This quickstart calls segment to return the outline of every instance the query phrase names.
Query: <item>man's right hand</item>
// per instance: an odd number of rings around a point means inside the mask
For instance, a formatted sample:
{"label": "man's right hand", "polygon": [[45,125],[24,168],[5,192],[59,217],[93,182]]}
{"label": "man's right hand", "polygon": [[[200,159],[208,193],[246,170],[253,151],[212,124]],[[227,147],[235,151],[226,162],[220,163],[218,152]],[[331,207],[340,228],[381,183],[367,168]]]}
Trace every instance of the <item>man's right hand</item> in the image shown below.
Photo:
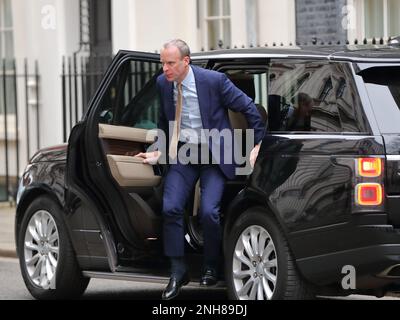
{"label": "man's right hand", "polygon": [[139,157],[143,159],[143,163],[148,164],[154,165],[157,164],[158,161],[161,156],[161,152],[159,151],[153,151],[155,152],[141,153],[140,153],[134,156]]}

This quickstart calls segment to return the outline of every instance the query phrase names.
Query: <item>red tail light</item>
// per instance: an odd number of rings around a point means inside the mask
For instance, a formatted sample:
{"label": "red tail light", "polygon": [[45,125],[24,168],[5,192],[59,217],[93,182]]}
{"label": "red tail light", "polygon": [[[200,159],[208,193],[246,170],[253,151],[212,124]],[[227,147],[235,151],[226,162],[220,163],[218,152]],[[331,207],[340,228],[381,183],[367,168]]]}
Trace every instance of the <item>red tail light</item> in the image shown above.
{"label": "red tail light", "polygon": [[358,205],[367,206],[378,206],[382,204],[383,200],[383,194],[382,187],[380,184],[376,183],[361,183],[356,186],[356,195],[357,203]]}
{"label": "red tail light", "polygon": [[381,176],[382,170],[382,162],[380,158],[362,158],[358,159],[358,172],[359,176],[364,177],[377,177]]}

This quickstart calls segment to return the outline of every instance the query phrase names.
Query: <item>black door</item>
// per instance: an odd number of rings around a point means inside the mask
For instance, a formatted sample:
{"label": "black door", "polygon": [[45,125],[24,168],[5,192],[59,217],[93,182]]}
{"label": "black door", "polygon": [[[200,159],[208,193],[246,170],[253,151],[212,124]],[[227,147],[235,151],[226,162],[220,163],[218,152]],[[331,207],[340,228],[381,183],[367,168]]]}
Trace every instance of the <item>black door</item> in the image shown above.
{"label": "black door", "polygon": [[157,129],[160,103],[156,88],[156,79],[161,70],[159,55],[143,53],[120,53],[116,57],[96,93],[84,123],[84,128],[79,134],[80,138],[74,136],[74,141],[80,141],[81,148],[75,154],[75,161],[71,151],[68,160],[71,164],[80,162],[68,175],[79,175],[75,182],[70,178],[70,183],[80,183],[80,189],[85,191],[89,198],[93,199],[100,208],[104,220],[110,229],[120,258],[130,259],[141,252],[148,251],[160,237],[160,210],[161,168],[143,164],[141,160],[134,157],[137,153],[145,151],[154,141],[154,129]]}
{"label": "black door", "polygon": [[86,107],[96,90],[103,75],[112,59],[112,35],[111,12],[111,0],[89,0],[89,12],[90,54],[86,63],[86,103],[83,105]]}
{"label": "black door", "polygon": [[90,33],[91,55],[111,55],[112,51],[111,7],[111,0],[90,0]]}

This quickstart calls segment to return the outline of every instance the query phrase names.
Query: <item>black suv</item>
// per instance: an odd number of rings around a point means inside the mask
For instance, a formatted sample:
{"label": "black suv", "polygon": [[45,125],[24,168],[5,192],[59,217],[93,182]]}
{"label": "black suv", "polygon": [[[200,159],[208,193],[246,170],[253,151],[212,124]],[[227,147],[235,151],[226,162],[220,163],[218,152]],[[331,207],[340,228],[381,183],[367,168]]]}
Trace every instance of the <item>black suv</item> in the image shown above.
{"label": "black suv", "polygon": [[[222,206],[224,266],[220,275],[220,286],[225,284],[232,299],[305,299],[320,294],[372,293],[378,296],[397,287],[400,277],[400,50],[389,46],[350,46],[344,47],[264,48],[207,52],[192,55],[192,64],[225,73],[233,83],[253,99],[268,127],[257,161],[252,172],[227,183]],[[66,144],[40,150],[30,161],[21,179],[18,192],[16,223],[16,240],[22,275],[27,287],[33,296],[40,299],[76,297],[83,293],[91,278],[121,279],[139,281],[168,282],[169,270],[162,252],[161,203],[165,165],[146,165],[134,155],[147,149],[154,141],[160,109],[160,102],[156,87],[156,77],[162,72],[158,54],[121,51],[114,58],[90,104],[83,120],[74,127]],[[199,189],[196,185],[186,212],[186,250],[194,281],[198,275],[203,242],[201,226],[197,221]],[[248,122],[240,115],[229,111],[232,128],[245,130]]]}

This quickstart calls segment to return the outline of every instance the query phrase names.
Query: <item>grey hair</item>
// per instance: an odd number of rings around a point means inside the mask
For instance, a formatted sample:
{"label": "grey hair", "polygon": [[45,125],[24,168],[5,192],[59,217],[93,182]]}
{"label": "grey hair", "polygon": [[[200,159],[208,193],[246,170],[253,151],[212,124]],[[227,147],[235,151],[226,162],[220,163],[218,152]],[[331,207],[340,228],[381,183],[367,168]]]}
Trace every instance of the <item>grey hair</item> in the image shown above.
{"label": "grey hair", "polygon": [[190,49],[186,42],[180,39],[174,39],[169,41],[163,45],[163,48],[166,49],[173,46],[176,47],[177,47],[181,54],[181,57],[189,56],[190,58]]}

